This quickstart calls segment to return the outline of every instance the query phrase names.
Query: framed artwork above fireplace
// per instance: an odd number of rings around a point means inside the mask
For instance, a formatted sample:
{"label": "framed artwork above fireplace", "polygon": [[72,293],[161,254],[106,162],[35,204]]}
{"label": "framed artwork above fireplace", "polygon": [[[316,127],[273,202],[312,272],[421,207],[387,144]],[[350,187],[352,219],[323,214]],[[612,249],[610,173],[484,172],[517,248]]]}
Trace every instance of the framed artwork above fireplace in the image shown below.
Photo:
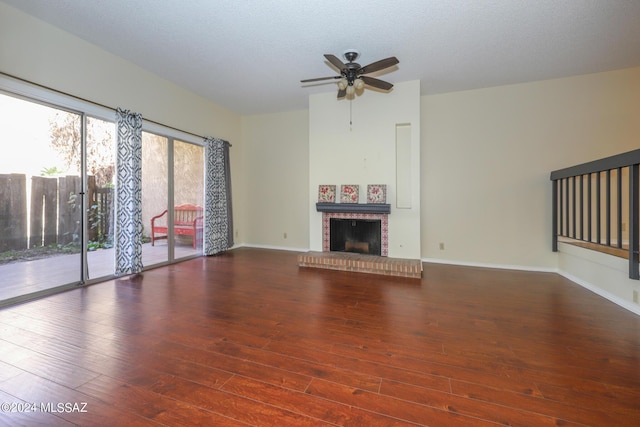
{"label": "framed artwork above fireplace", "polygon": [[323,203],[334,203],[336,200],[336,185],[319,185],[318,198],[318,202]]}
{"label": "framed artwork above fireplace", "polygon": [[377,203],[386,204],[386,184],[369,184],[367,187],[367,203]]}
{"label": "framed artwork above fireplace", "polygon": [[359,203],[359,185],[341,185],[341,194],[340,203]]}

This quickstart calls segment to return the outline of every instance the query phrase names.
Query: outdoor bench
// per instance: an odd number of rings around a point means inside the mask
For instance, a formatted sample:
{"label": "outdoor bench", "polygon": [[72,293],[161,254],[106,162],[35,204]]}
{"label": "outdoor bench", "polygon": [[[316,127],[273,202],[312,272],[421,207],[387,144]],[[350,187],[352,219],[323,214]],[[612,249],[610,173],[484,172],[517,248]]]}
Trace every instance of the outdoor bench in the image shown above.
{"label": "outdoor bench", "polygon": [[[193,236],[193,247],[196,248],[197,242],[201,240],[202,236],[203,222],[203,207],[191,204],[182,204],[174,207],[173,230],[175,235],[184,235]],[[153,247],[156,240],[167,239],[168,231],[167,218],[169,210],[165,210],[161,213],[151,218],[151,242]]]}

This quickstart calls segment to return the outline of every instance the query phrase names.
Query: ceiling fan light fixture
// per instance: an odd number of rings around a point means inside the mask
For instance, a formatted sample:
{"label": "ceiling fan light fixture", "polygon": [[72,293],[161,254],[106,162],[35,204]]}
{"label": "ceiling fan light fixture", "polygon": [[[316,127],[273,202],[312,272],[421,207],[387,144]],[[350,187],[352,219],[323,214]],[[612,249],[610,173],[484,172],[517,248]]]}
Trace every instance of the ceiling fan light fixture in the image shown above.
{"label": "ceiling fan light fixture", "polygon": [[352,95],[355,93],[355,89],[353,85],[348,85],[346,89],[346,94],[351,96]]}
{"label": "ceiling fan light fixture", "polygon": [[364,87],[364,81],[361,79],[359,78],[354,81],[354,86],[356,90],[362,90]]}
{"label": "ceiling fan light fixture", "polygon": [[344,90],[347,89],[348,83],[347,79],[343,78],[338,83],[338,87],[340,90]]}

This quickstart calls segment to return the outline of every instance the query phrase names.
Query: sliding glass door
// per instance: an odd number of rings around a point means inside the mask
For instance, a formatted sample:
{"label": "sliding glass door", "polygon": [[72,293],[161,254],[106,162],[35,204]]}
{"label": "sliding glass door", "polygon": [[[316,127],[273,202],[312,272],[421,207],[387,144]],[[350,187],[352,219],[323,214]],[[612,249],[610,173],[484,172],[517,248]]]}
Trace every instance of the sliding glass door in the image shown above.
{"label": "sliding glass door", "polygon": [[145,131],[142,140],[142,169],[143,265],[147,267],[183,258],[202,254],[203,236],[203,210],[204,150],[201,146]]}
{"label": "sliding glass door", "polygon": [[81,283],[82,277],[82,187],[83,177],[80,169],[82,161],[82,115],[12,96],[0,93],[0,137],[3,149],[0,158],[0,301],[16,299],[28,294],[36,295],[67,284]]}
{"label": "sliding glass door", "polygon": [[[33,298],[76,286],[113,278],[115,273],[114,227],[116,212],[115,188],[117,140],[114,111],[52,94],[41,97],[39,91],[34,91],[41,101],[7,92],[0,92],[0,143],[3,149],[0,159],[0,306]],[[142,264],[147,268],[202,254],[203,231],[204,150],[199,138],[155,124],[143,122],[142,149]]]}

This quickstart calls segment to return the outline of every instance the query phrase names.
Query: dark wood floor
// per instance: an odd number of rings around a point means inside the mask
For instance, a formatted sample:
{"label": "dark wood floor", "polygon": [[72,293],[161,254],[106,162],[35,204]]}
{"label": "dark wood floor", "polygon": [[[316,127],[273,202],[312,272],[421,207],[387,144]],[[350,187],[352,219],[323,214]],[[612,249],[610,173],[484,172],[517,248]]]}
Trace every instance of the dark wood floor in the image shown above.
{"label": "dark wood floor", "polygon": [[300,268],[294,252],[241,248],[221,256],[197,259],[145,272],[142,277],[112,281],[0,310],[0,402],[4,402],[0,425],[119,425],[309,426],[313,425],[389,426],[393,425],[476,426],[503,424],[520,426],[570,425],[637,426],[640,421],[640,318],[555,274],[425,264],[423,280]]}

